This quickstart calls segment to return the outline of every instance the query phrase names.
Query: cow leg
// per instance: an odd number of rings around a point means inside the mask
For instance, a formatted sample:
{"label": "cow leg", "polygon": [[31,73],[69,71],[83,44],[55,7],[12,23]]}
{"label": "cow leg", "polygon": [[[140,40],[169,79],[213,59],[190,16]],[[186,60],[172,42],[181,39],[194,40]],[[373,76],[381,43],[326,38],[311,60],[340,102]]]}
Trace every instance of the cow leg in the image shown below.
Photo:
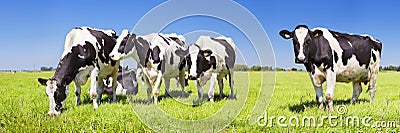
{"label": "cow leg", "polygon": [[162,73],[160,72],[158,72],[157,78],[155,84],[153,92],[154,100],[154,104],[157,104],[158,100],[159,90],[161,84],[162,78]]}
{"label": "cow leg", "polygon": [[175,78],[177,82],[176,83],[176,87],[179,87],[180,85],[180,81],[179,77],[175,77]]}
{"label": "cow leg", "polygon": [[113,98],[112,102],[116,102],[117,98],[116,97],[116,89],[118,85],[117,81],[118,71],[117,69],[114,73],[113,71],[112,78],[113,82],[112,80],[112,86]]}
{"label": "cow leg", "polygon": [[324,105],[323,104],[323,91],[322,84],[325,79],[320,79],[322,78],[316,75],[312,75],[314,74],[309,73],[311,81],[312,81],[316,94],[317,107],[318,105],[320,109],[323,109]]}
{"label": "cow leg", "polygon": [[[97,98],[96,99],[97,103],[101,103],[101,100],[105,85],[104,87],[104,83],[102,79],[104,79],[104,77],[100,77],[98,78],[99,80],[97,82]],[[113,93],[115,94],[114,91]]]}
{"label": "cow leg", "polygon": [[199,80],[196,80],[196,83],[198,91],[199,102],[202,102],[203,100],[203,93],[202,88],[199,82]]}
{"label": "cow leg", "polygon": [[375,95],[376,89],[376,85],[377,73],[373,73],[372,71],[371,77],[369,81],[368,89],[370,93],[370,103],[372,103]]}
{"label": "cow leg", "polygon": [[188,95],[185,91],[184,89],[185,87],[185,72],[183,71],[179,71],[179,83],[182,91],[182,95],[180,96],[184,97]]}
{"label": "cow leg", "polygon": [[228,76],[229,76],[229,80],[230,92],[231,90],[230,94],[229,99],[236,99],[236,97],[234,93],[234,83],[233,74],[233,70],[230,70],[230,72]]}
{"label": "cow leg", "polygon": [[82,86],[78,85],[79,84],[75,82],[75,88],[76,102],[76,106],[79,106],[81,103],[80,95],[81,93],[81,87]]}
{"label": "cow leg", "polygon": [[362,90],[361,82],[354,82],[353,80],[353,94],[352,98],[350,102],[351,104],[354,103],[355,103],[359,96]]}
{"label": "cow leg", "polygon": [[334,112],[333,102],[334,96],[334,91],[336,80],[336,76],[335,72],[331,71],[333,70],[328,69],[327,72],[326,80],[327,84],[326,95],[325,95],[328,102],[329,111]]}
{"label": "cow leg", "polygon": [[141,79],[142,81],[142,85],[145,86],[146,84],[145,80],[143,74],[144,76],[142,68],[138,67],[136,73],[136,79]]}
{"label": "cow leg", "polygon": [[147,98],[147,104],[150,104],[152,101],[151,94],[152,90],[152,86],[147,76],[145,75],[142,76],[142,81],[143,81],[147,89],[146,88],[147,91],[148,100]]}
{"label": "cow leg", "polygon": [[314,85],[314,87],[316,94],[316,98],[317,104],[320,109],[323,109],[324,105],[323,107],[323,90],[322,85]]}
{"label": "cow leg", "polygon": [[210,88],[208,94],[209,98],[211,102],[214,102],[214,93],[217,77],[217,73],[212,73],[210,80]]}
{"label": "cow leg", "polygon": [[99,71],[98,68],[94,68],[91,73],[90,77],[91,77],[90,95],[93,101],[93,105],[96,110],[98,108],[98,104],[96,99],[98,94],[97,94],[96,90],[97,92],[97,80],[100,80],[98,79],[98,75]]}
{"label": "cow leg", "polygon": [[219,88],[219,94],[220,92],[219,97],[221,99],[223,99],[223,86],[224,86],[223,82],[223,78],[221,77],[217,77]]}
{"label": "cow leg", "polygon": [[164,78],[164,82],[165,92],[164,98],[171,97],[169,94],[170,80],[170,78]]}

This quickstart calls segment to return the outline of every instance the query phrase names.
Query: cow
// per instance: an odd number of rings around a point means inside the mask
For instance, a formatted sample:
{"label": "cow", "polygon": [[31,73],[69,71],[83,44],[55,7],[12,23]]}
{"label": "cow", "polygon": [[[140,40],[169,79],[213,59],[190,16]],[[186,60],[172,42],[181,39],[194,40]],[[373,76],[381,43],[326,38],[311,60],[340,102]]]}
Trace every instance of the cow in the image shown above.
{"label": "cow", "polygon": [[190,45],[188,50],[189,54],[186,57],[188,68],[188,80],[196,80],[198,90],[199,102],[203,102],[203,95],[202,88],[210,79],[210,89],[208,93],[208,97],[212,103],[214,100],[214,90],[217,81],[218,83],[220,92],[219,96],[222,100],[223,96],[223,78],[228,77],[230,89],[230,94],[229,99],[236,99],[234,92],[234,81],[233,77],[234,73],[233,69],[235,62],[236,58],[235,47],[234,41],[230,38],[222,36],[215,38],[208,36],[200,36],[195,44]]}
{"label": "cow", "polygon": [[[132,70],[128,70],[128,66],[125,68],[123,70],[121,66],[118,72],[117,81],[116,95],[136,95],[138,92],[138,84],[136,76],[136,72]],[[103,79],[104,85],[105,83],[105,88],[103,93],[110,95],[112,95],[113,94],[112,89],[112,77],[107,77],[109,78]]]}
{"label": "cow", "polygon": [[372,102],[376,91],[376,81],[379,70],[379,66],[381,57],[382,43],[378,40],[368,35],[355,35],[337,32],[324,28],[315,28],[310,30],[306,25],[299,25],[291,32],[287,30],[282,30],[278,33],[285,39],[292,39],[294,48],[295,58],[295,63],[304,65],[310,77],[316,93],[316,100],[319,108],[323,108],[323,93],[322,84],[326,81],[327,83],[325,96],[328,102],[329,111],[334,112],[333,104],[335,82],[352,82],[353,86],[353,93],[351,103],[355,103],[359,96],[362,90],[361,82],[365,84],[369,83],[368,89],[370,93],[370,102]]}
{"label": "cow", "polygon": [[[120,60],[123,58],[131,57],[137,62],[139,66],[137,74],[142,74],[146,85],[148,97],[148,103],[154,102],[156,105],[158,101],[159,89],[162,79],[164,79],[165,93],[165,97],[169,97],[168,91],[170,84],[170,78],[175,78],[178,74],[181,86],[182,92],[182,96],[186,96],[187,94],[184,90],[184,70],[183,72],[184,64],[184,56],[178,56],[174,51],[185,49],[185,40],[182,35],[170,34],[153,33],[145,36],[137,36],[124,29],[121,34],[117,40],[117,44],[114,49],[110,55],[111,59],[116,60]],[[153,94],[154,100],[151,98],[152,86],[154,84]]]}
{"label": "cow", "polygon": [[[82,85],[86,84],[88,78],[91,77],[91,83],[90,94],[93,100],[93,105],[96,110],[98,107],[98,102],[100,102],[102,90],[104,87],[103,79],[106,77],[113,77],[113,84],[113,92],[116,88],[116,82],[118,71],[119,61],[111,60],[109,55],[116,43],[117,36],[113,30],[103,30],[86,27],[78,27],[73,29],[67,34],[64,46],[64,50],[53,77],[48,79],[38,78],[39,83],[46,86],[46,93],[50,100],[49,115],[58,115],[61,113],[61,109],[64,104],[68,94],[68,86],[74,80],[76,89],[75,93],[76,97],[76,104],[77,106],[81,104],[80,97]],[[116,95],[113,95],[113,101],[116,101]]]}

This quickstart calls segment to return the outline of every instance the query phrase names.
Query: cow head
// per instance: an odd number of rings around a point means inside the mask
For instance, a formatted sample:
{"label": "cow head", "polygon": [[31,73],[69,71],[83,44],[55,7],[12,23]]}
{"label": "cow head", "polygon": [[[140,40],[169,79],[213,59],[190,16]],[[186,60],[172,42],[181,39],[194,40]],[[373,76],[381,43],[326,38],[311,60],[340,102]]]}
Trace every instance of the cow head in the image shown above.
{"label": "cow head", "polygon": [[136,36],[135,34],[131,34],[128,30],[123,30],[121,34],[117,39],[116,41],[117,41],[115,46],[112,51],[109,55],[112,60],[119,60],[133,53],[134,52],[133,48],[135,46],[131,43],[129,43],[133,41],[131,40],[136,38]]}
{"label": "cow head", "polygon": [[192,44],[194,45],[189,46],[189,54],[190,55],[186,56],[186,59],[188,67],[189,76],[188,76],[190,80],[195,80],[200,77],[201,77],[203,73],[212,69],[216,69],[216,61],[215,54],[213,54],[212,50],[208,49],[200,49],[200,47],[196,44]]}
{"label": "cow head", "polygon": [[38,78],[39,83],[46,86],[46,93],[49,98],[50,102],[49,103],[49,110],[48,114],[51,115],[58,115],[61,113],[61,109],[64,104],[68,93],[67,90],[66,84],[62,83],[59,83],[57,80],[53,79],[48,79]]}
{"label": "cow head", "polygon": [[279,32],[280,36],[284,38],[285,39],[292,39],[293,41],[294,50],[295,56],[295,63],[299,63],[299,64],[308,62],[308,56],[310,53],[309,47],[315,43],[314,38],[321,36],[323,32],[321,30],[317,30],[313,31],[309,30],[307,26],[305,25],[298,25],[295,29],[295,30],[291,32],[287,30],[283,30]]}

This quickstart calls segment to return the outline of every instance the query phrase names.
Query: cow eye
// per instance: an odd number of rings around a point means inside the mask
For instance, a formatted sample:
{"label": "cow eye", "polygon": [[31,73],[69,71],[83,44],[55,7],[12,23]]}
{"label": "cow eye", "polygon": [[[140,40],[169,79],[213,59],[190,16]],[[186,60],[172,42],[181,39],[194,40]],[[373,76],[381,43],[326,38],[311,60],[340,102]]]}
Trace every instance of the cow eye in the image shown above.
{"label": "cow eye", "polygon": [[306,40],[306,44],[310,44],[312,42],[310,40]]}

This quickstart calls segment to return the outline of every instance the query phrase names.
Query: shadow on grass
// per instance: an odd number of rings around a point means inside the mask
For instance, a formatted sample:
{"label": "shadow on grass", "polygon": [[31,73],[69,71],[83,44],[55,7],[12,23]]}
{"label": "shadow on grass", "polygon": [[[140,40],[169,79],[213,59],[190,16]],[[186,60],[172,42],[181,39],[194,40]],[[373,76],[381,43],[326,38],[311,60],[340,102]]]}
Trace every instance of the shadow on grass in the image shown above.
{"label": "shadow on grass", "polygon": [[[208,93],[203,93],[203,100],[201,101],[199,101],[199,98],[195,98],[197,99],[193,100],[192,107],[196,107],[201,105],[202,104],[206,102],[210,102],[210,100],[208,96]],[[218,102],[223,100],[225,99],[229,99],[228,97],[230,96],[228,95],[223,94],[221,98],[219,94],[218,92],[218,94],[214,94],[214,102]]]}
{"label": "shadow on grass", "polygon": [[[129,96],[123,95],[117,95],[117,99],[116,102],[119,103],[125,104],[129,104],[129,101],[127,100]],[[81,95],[81,104],[92,104],[92,98],[88,95]],[[104,97],[101,99],[101,103],[112,103],[112,100],[113,96],[111,95],[106,95],[104,99]]]}
{"label": "shadow on grass", "polygon": [[[296,113],[305,112],[303,111],[307,108],[318,108],[317,104],[315,100],[311,101],[301,102],[299,104],[289,105],[289,110]],[[350,99],[347,100],[341,99],[337,100],[333,100],[334,106],[337,105],[350,105]],[[361,102],[369,102],[369,100],[365,99],[358,99],[356,103],[357,104]],[[324,107],[325,111],[327,107],[327,102],[324,102],[324,106],[325,108]]]}

